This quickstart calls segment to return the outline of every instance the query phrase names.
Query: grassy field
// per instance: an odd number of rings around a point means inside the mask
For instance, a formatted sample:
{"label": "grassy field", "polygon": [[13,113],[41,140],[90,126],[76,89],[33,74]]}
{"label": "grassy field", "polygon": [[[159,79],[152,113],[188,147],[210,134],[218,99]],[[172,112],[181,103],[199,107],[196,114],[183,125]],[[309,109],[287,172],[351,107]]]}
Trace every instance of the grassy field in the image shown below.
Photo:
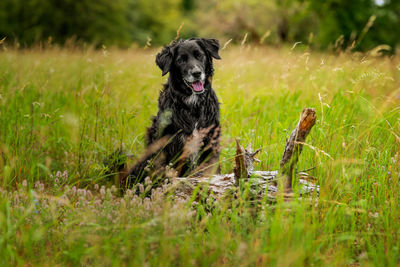
{"label": "grassy field", "polygon": [[284,266],[319,265],[384,265],[395,266],[400,264],[400,179],[400,58],[377,58],[367,54],[327,54],[286,49],[244,47],[230,47],[220,52],[223,60],[216,62],[214,87],[221,102],[222,141],[221,167],[223,172],[231,172],[233,167],[234,137],[239,137],[246,146],[250,141],[255,148],[261,147],[260,163],[255,168],[262,170],[277,170],[285,142],[304,107],[315,107],[318,118],[300,158],[298,170],[317,167],[309,173],[316,177],[321,190],[318,201],[295,200],[273,204],[263,203],[256,210],[244,193],[228,203],[197,203],[165,199],[161,188],[145,199],[128,191],[122,198],[104,177],[102,160],[117,148],[123,146],[137,158],[144,149],[144,132],[157,108],[157,98],[164,79],[154,62],[157,49],[94,51],[39,49],[17,51],[3,47],[0,56],[0,259],[1,265],[92,265],[96,266],[123,265],[200,265],[273,265]]}

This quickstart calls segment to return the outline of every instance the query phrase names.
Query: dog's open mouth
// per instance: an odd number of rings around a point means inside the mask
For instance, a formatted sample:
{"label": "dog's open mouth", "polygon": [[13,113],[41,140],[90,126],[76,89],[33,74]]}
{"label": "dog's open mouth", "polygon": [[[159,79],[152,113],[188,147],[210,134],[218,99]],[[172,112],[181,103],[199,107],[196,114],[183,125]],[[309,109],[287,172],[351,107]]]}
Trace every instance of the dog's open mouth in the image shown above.
{"label": "dog's open mouth", "polygon": [[204,89],[204,85],[201,81],[197,81],[192,83],[191,82],[191,86],[194,91],[198,93],[202,92]]}
{"label": "dog's open mouth", "polygon": [[185,80],[187,79],[183,79],[186,85],[194,91],[194,93],[199,94],[203,93],[204,91],[204,84],[203,82],[199,80],[194,82],[189,82]]}

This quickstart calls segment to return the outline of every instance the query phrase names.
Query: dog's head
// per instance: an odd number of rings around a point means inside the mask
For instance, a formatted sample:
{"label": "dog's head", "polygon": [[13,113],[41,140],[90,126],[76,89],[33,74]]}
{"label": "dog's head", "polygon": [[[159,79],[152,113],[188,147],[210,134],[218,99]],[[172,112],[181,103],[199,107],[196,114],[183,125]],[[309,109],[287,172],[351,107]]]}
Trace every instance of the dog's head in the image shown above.
{"label": "dog's head", "polygon": [[209,81],[207,78],[213,75],[213,71],[212,58],[221,59],[218,53],[220,45],[218,40],[214,39],[196,38],[190,38],[192,39],[175,41],[169,45],[164,47],[162,51],[156,55],[156,63],[162,71],[163,76],[169,72],[175,78],[182,81],[186,91],[192,91],[197,94],[203,93],[205,90],[205,83]]}

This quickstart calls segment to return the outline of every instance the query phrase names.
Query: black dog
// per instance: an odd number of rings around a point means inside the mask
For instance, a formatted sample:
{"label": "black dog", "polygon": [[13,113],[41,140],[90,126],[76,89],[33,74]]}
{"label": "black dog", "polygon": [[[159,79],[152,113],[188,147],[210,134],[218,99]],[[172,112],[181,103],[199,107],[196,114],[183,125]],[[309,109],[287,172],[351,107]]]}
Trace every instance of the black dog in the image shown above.
{"label": "black dog", "polygon": [[174,167],[180,176],[185,176],[190,174],[197,175],[218,171],[220,125],[219,116],[219,103],[216,95],[212,87],[213,65],[212,58],[219,59],[219,42],[215,39],[194,38],[190,39],[174,41],[163,49],[156,57],[156,63],[162,71],[163,76],[169,72],[169,78],[160,94],[158,102],[159,112],[153,119],[152,125],[147,131],[147,151],[145,156],[127,172],[126,178],[121,181],[125,187],[141,181],[148,175],[155,174],[159,175],[165,170],[165,166],[170,165]]}

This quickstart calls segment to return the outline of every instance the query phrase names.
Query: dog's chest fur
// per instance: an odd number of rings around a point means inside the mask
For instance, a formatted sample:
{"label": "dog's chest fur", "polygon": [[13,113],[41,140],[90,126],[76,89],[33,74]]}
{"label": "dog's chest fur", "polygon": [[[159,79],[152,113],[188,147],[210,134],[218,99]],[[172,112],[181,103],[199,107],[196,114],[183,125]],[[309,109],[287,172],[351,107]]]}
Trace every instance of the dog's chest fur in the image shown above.
{"label": "dog's chest fur", "polygon": [[196,105],[199,99],[199,95],[198,95],[194,93],[188,97],[184,98],[186,99],[184,100],[187,105],[191,105],[192,106]]}
{"label": "dog's chest fur", "polygon": [[209,87],[206,92],[202,94],[180,95],[175,92],[172,88],[168,87],[161,93],[159,100],[159,113],[163,113],[167,111],[171,112],[171,118],[170,122],[172,127],[177,131],[180,131],[189,136],[197,126],[198,129],[206,128],[212,125],[219,126],[219,105],[217,97],[214,91]]}

